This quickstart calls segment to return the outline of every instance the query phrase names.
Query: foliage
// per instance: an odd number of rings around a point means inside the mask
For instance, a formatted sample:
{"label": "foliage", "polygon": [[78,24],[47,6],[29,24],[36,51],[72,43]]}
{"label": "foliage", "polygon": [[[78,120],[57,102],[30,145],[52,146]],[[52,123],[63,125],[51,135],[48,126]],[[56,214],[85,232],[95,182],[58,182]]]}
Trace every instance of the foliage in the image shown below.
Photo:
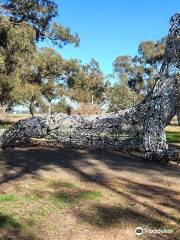
{"label": "foliage", "polygon": [[[56,112],[60,113],[60,112],[64,113],[71,114],[72,107],[68,104],[67,103],[63,98],[62,100],[61,100],[56,103],[52,103],[51,106],[51,112]],[[49,106],[43,102],[40,105],[40,112],[45,113],[47,113],[49,110]]]}
{"label": "foliage", "polygon": [[0,17],[1,28],[0,31],[0,60],[1,64],[0,71],[0,106],[6,105],[10,105],[14,100],[12,97],[11,93],[17,84],[27,71],[27,67],[32,57],[35,50],[34,39],[35,35],[33,29],[29,26],[25,24],[22,28],[20,25],[14,26],[10,23],[8,18]]}
{"label": "foliage", "polygon": [[35,110],[35,106],[39,106],[41,102],[42,97],[41,93],[40,88],[37,84],[24,83],[20,83],[19,86],[17,84],[16,87],[13,89],[12,94],[13,98],[15,99],[17,103],[22,104],[23,104],[28,107],[30,112],[32,115],[33,116]]}
{"label": "foliage", "polygon": [[180,143],[180,132],[176,131],[178,132],[166,131],[167,142],[168,141],[170,143]]}
{"label": "foliage", "polygon": [[[54,1],[48,0],[9,0],[0,2],[0,82],[0,108],[5,109],[15,103],[21,102],[27,105],[33,88],[35,92],[32,96],[30,106],[32,112],[32,105],[36,104],[42,94],[50,103],[58,94],[55,82],[62,74],[62,60],[61,56],[51,49],[43,49],[39,51],[36,50],[36,42],[40,40],[49,39],[55,44],[61,47],[67,44],[72,43],[78,46],[79,42],[79,36],[76,34],[72,34],[70,29],[55,22],[52,23],[53,18],[58,14],[57,6]],[[15,93],[19,86],[23,88],[23,95]]]}
{"label": "foliage", "polygon": [[149,64],[157,69],[161,67],[158,66],[162,64],[162,63],[165,51],[165,46],[166,38],[162,38],[161,40],[157,41],[149,41],[141,42],[139,45],[138,50],[141,57],[141,60],[148,64]]}
{"label": "foliage", "polygon": [[56,22],[51,22],[58,14],[58,9],[57,5],[54,1],[48,0],[8,0],[1,4],[0,7],[4,10],[3,12],[5,16],[9,16],[11,22],[17,25],[22,23],[26,23],[31,26],[35,30],[36,34],[36,40],[42,40],[48,38],[52,40],[55,44],[61,47],[66,44],[70,43],[74,43],[75,45],[79,45],[79,38],[78,34],[73,35],[68,27],[64,27]]}
{"label": "foliage", "polygon": [[57,103],[53,105],[53,110],[51,111],[56,112],[61,112],[69,114],[71,114],[72,107],[68,104],[67,103],[65,100],[62,100]]}
{"label": "foliage", "polygon": [[128,85],[127,79],[126,78],[122,79],[124,79],[119,82],[114,84],[113,86],[111,85],[108,86],[106,96],[107,94],[108,106],[108,111],[115,111],[122,110],[133,106],[143,97],[139,94],[137,94],[134,92],[132,90]]}
{"label": "foliage", "polygon": [[0,202],[11,201],[12,201],[16,200],[16,196],[14,195],[0,194]]}
{"label": "foliage", "polygon": [[138,55],[133,57],[126,55],[116,57],[113,63],[113,67],[115,75],[119,81],[115,85],[108,88],[107,94],[108,102],[109,100],[110,109],[115,110],[123,109],[132,106],[140,100],[144,98],[144,97],[152,88],[155,82],[159,75],[159,71],[163,60],[165,49],[165,42],[166,38],[164,38],[159,41],[147,41],[139,43],[138,51]]}
{"label": "foliage", "polygon": [[104,100],[105,100],[104,95],[106,89],[106,85],[105,85],[103,73],[101,72],[100,67],[98,63],[95,59],[92,59],[89,64],[84,65],[80,65],[79,68],[74,75],[70,78],[71,82],[70,81],[70,86],[73,90],[71,93],[71,99],[79,102],[82,103],[102,104]]}

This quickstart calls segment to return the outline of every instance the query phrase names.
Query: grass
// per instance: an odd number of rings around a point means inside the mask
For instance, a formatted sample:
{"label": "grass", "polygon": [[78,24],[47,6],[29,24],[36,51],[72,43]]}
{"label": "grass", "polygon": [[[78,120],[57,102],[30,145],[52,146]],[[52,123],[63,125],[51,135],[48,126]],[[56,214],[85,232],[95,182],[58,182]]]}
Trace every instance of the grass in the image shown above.
{"label": "grass", "polygon": [[0,194],[0,202],[13,201],[14,201],[18,198],[14,195]]}
{"label": "grass", "polygon": [[78,215],[80,221],[88,223],[92,225],[97,226],[101,228],[106,228],[106,227],[115,225],[118,223],[121,225],[130,224],[136,227],[137,223],[141,225],[142,226],[148,226],[154,228],[158,228],[163,227],[164,223],[160,220],[151,218],[148,214],[144,214],[139,211],[128,206],[119,205],[115,205],[107,206],[98,204],[92,208],[87,209],[79,212]]}
{"label": "grass", "polygon": [[[134,233],[134,229],[139,226],[151,229],[157,229],[162,228],[174,230],[174,234],[166,236],[153,235],[153,234],[140,237],[144,240],[155,239],[175,240],[180,239],[179,228],[179,185],[179,165],[174,165],[162,166],[146,162],[141,160],[142,155],[134,152],[112,152],[90,153],[84,150],[80,151],[41,147],[27,148],[16,148],[6,152],[0,152],[0,172],[7,181],[0,185],[0,191],[7,194],[0,194],[0,240],[2,233],[7,232],[7,237],[1,239],[8,239],[9,235],[12,239],[39,239],[50,240],[69,239],[74,240],[78,239],[115,240],[137,239]],[[180,132],[178,126],[168,126],[166,129],[168,142],[180,142]],[[31,232],[36,237],[23,238],[24,235],[19,235],[15,238],[18,230],[26,235]]]}
{"label": "grass", "polygon": [[24,196],[25,199],[29,201],[39,201],[37,200],[42,199],[42,197],[38,195],[34,194],[28,194]]}
{"label": "grass", "polygon": [[0,228],[5,228],[10,227],[17,228],[21,228],[21,224],[18,222],[14,216],[10,216],[5,214],[0,213]]}
{"label": "grass", "polygon": [[55,181],[51,180],[49,184],[49,186],[55,189],[65,188],[72,189],[76,189],[80,187],[76,184],[71,182],[66,182],[62,181],[64,182],[59,181]]}
{"label": "grass", "polygon": [[57,204],[58,206],[63,208],[68,207],[74,206],[74,205],[82,203],[85,201],[96,200],[101,197],[101,193],[96,191],[80,191],[76,192],[58,192],[54,194],[51,195],[51,199],[53,203]]}
{"label": "grass", "polygon": [[167,142],[168,141],[170,143],[180,143],[180,132],[178,132],[166,131]]}
{"label": "grass", "polygon": [[7,129],[12,125],[10,124],[4,124],[0,123],[0,129]]}

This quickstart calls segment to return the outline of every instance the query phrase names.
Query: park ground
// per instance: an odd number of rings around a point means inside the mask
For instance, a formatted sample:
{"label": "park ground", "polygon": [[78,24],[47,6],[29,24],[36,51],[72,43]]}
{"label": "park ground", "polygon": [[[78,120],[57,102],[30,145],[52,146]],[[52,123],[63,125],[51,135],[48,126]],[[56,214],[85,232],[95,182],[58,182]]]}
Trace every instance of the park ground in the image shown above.
{"label": "park ground", "polygon": [[[133,152],[98,152],[94,153],[83,150],[66,149],[62,147],[57,147],[47,146],[43,144],[33,146],[10,149],[4,151],[0,150],[0,239],[31,240],[123,240],[145,239],[152,240],[176,240],[180,239],[180,217],[179,213],[180,207],[180,167],[175,163],[170,163],[167,165],[161,165],[143,160],[141,153]],[[176,123],[172,122],[166,129],[169,142],[179,148],[180,130]],[[140,227],[148,229],[161,229],[172,230],[173,233],[168,234],[146,233],[139,237],[136,236],[134,231],[136,227]]]}

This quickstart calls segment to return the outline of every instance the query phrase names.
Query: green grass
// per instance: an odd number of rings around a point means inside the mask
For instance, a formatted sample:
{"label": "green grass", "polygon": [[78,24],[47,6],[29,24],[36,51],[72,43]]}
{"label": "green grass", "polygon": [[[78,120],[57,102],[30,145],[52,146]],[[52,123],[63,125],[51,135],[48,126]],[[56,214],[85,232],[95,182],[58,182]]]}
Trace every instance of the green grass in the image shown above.
{"label": "green grass", "polygon": [[84,201],[95,200],[102,196],[100,192],[92,191],[80,191],[75,193],[65,192],[60,192],[56,193],[51,196],[51,200],[57,205],[63,208],[67,207],[71,207],[73,205],[78,204]]}
{"label": "green grass", "polygon": [[101,197],[101,193],[100,192],[92,191],[84,191],[86,192],[81,192],[76,195],[76,198],[79,200],[95,200]]}
{"label": "green grass", "polygon": [[168,131],[166,132],[167,140],[169,143],[180,143],[180,132],[174,132]]}
{"label": "green grass", "polygon": [[28,194],[24,196],[26,200],[33,201],[37,201],[42,198],[41,196],[33,194]]}
{"label": "green grass", "polygon": [[0,129],[7,129],[12,125],[10,124],[2,124],[1,122],[0,127]]}
{"label": "green grass", "polygon": [[17,228],[21,228],[21,226],[18,222],[14,216],[12,216],[0,213],[0,228],[12,227]]}
{"label": "green grass", "polygon": [[69,182],[55,181],[51,181],[49,185],[51,187],[56,189],[63,188],[73,189],[77,189],[79,187],[74,183]]}
{"label": "green grass", "polygon": [[13,201],[14,201],[18,198],[14,195],[0,194],[0,202]]}

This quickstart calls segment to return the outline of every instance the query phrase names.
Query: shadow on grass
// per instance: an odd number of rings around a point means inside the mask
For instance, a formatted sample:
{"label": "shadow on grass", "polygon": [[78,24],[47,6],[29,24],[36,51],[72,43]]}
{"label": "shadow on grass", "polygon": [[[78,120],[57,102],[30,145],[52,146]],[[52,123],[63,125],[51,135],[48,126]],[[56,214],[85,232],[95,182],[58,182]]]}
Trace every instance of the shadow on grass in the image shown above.
{"label": "shadow on grass", "polygon": [[22,148],[8,149],[4,151],[0,150],[0,169],[3,174],[0,178],[0,183],[11,181],[15,179],[20,178],[27,174],[37,174],[37,170],[50,170],[54,167],[57,167],[70,170],[72,174],[76,174],[80,175],[84,179],[96,182],[99,180],[102,181],[102,176],[97,176],[102,174],[97,170],[97,174],[87,174],[82,170],[82,167],[93,167],[96,171],[94,164],[88,160],[90,156],[97,161],[106,165],[106,167],[113,170],[122,171],[126,170],[130,172],[141,173],[151,170],[160,171],[161,175],[170,176],[180,176],[179,166],[170,165],[168,166],[163,166],[157,163],[145,161],[143,160],[141,155],[131,152],[127,153],[113,152],[102,151],[104,152],[96,153],[92,154],[87,151],[81,151],[69,149],[60,148],[36,147],[33,148]]}
{"label": "shadow on grass", "polygon": [[15,219],[15,217],[3,214],[4,213],[0,213],[0,239],[3,240],[40,240],[40,239],[36,237],[32,234],[31,233],[27,233],[23,230],[23,226]]}
{"label": "shadow on grass", "polygon": [[136,227],[140,227],[148,229],[171,229],[173,233],[169,234],[156,234],[158,233],[150,234],[146,233],[143,239],[155,240],[156,239],[163,240],[167,239],[168,240],[179,240],[179,234],[176,230],[176,228],[174,228],[165,221],[157,216],[152,216],[146,212],[142,212],[138,209],[133,209],[128,207],[118,206],[113,206],[97,204],[91,208],[84,210],[75,210],[75,215],[81,223],[87,223],[93,226],[97,227],[101,229],[106,229],[109,227],[117,226],[118,223],[119,230],[127,227],[135,230]]}
{"label": "shadow on grass", "polygon": [[[112,170],[119,173],[122,171],[144,175],[150,179],[153,171],[157,175],[163,176],[178,177],[180,176],[179,166],[171,165],[165,166],[155,163],[144,161],[140,155],[133,152],[129,153],[111,152],[90,153],[86,151],[81,151],[61,148],[35,147],[33,148],[16,148],[0,152],[0,169],[3,174],[0,180],[0,184],[15,180],[20,179],[26,175],[37,175],[39,170],[52,170],[55,168],[60,168],[68,171],[68,173],[80,177],[81,180],[97,184],[119,195],[125,201],[132,203],[145,209],[153,219],[151,221],[146,214],[127,209],[116,209],[118,214],[115,217],[116,220],[128,216],[129,221],[134,218],[139,217],[139,219],[145,219],[141,222],[153,222],[156,224],[162,224],[161,222],[157,222],[152,216],[156,216],[159,218],[164,219],[164,222],[169,221],[173,221],[177,224],[179,223],[179,219],[163,210],[159,209],[152,204],[152,201],[162,205],[173,209],[178,211],[178,200],[175,198],[180,192],[171,190],[166,186],[158,186],[136,182],[122,177],[116,178],[118,186],[113,185],[107,174],[103,169],[97,168],[96,164],[101,164],[108,169]],[[69,191],[58,190],[58,188],[74,188],[72,184],[59,185],[56,182],[53,186],[57,191],[54,197],[55,201],[63,202],[68,205],[71,202],[76,202],[78,198],[84,198],[81,196],[75,195],[76,191],[68,192]],[[99,216],[103,219],[103,211],[106,216],[108,211],[113,215],[115,211],[108,207],[107,211],[104,207],[97,206],[96,210]],[[107,224],[111,225],[114,220],[107,220]],[[90,173],[85,170],[89,168],[94,169]],[[118,189],[122,184],[125,189]],[[136,196],[144,198],[141,202],[138,197]],[[89,159],[95,159],[92,161]]]}
{"label": "shadow on grass", "polygon": [[75,211],[76,216],[78,217],[79,221],[84,222],[86,222],[92,225],[102,228],[110,227],[110,226],[118,224],[128,225],[139,226],[143,226],[150,225],[148,226],[159,228],[164,226],[164,224],[162,221],[147,215],[145,214],[147,213],[141,213],[137,210],[120,206],[110,206],[102,205],[98,204],[100,205],[94,205],[93,208],[88,209],[83,211]]}
{"label": "shadow on grass", "polygon": [[76,192],[69,191],[71,192],[64,191],[56,193],[51,195],[51,199],[53,202],[54,203],[61,207],[70,207],[77,204],[84,203],[85,201],[96,200],[100,198],[101,197],[101,193],[96,191],[86,191],[80,190]]}
{"label": "shadow on grass", "polygon": [[18,229],[22,228],[21,227],[21,226],[13,216],[10,216],[0,213],[0,228],[11,227]]}

